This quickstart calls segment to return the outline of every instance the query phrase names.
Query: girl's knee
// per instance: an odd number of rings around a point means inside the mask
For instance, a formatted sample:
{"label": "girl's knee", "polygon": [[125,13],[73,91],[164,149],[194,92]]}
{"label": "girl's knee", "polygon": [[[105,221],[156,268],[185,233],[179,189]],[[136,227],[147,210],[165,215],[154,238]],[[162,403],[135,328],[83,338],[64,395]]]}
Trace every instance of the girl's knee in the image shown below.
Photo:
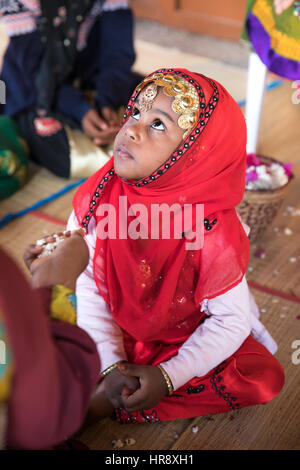
{"label": "girl's knee", "polygon": [[248,385],[249,397],[254,404],[258,404],[267,403],[280,393],[283,387],[285,379],[285,375],[282,366],[275,357],[270,354],[266,355],[257,354],[247,354],[239,356],[236,360],[236,366],[239,373],[241,374]]}

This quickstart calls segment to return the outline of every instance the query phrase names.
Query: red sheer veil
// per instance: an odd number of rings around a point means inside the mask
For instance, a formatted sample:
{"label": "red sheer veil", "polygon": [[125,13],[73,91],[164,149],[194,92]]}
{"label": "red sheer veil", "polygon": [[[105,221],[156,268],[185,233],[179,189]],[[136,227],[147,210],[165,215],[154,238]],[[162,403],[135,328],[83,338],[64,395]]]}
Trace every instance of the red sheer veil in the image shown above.
{"label": "red sheer veil", "polygon": [[[141,203],[150,211],[152,204],[204,205],[204,243],[201,249],[186,250],[186,238],[174,239],[97,239],[94,261],[94,277],[100,293],[109,305],[113,316],[117,322],[129,335],[140,341],[157,340],[168,342],[182,341],[196,328],[199,315],[199,305],[202,300],[216,297],[232,288],[241,281],[246,271],[249,257],[249,241],[234,209],[242,199],[245,187],[246,151],[246,130],[245,119],[237,104],[227,91],[217,82],[202,75],[182,69],[160,69],[156,73],[171,74],[187,81],[195,88],[199,101],[199,115],[195,126],[166,162],[145,178],[138,181],[125,181],[114,172],[113,156],[107,164],[81,186],[74,197],[73,206],[79,223],[88,231],[89,222],[94,216],[99,224],[101,217],[97,214],[99,205],[109,203],[116,208],[116,222],[119,229],[119,196],[126,196],[127,207]],[[140,87],[131,96],[124,117],[124,123],[130,117]],[[193,214],[193,227],[198,223]]]}

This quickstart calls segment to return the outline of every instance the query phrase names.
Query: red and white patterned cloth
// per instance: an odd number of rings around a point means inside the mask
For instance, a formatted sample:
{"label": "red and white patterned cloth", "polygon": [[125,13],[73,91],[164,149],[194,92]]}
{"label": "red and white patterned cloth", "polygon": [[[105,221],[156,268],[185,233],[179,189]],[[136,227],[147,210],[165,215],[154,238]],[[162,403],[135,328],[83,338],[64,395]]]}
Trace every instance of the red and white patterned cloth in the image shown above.
{"label": "red and white patterned cloth", "polygon": [[25,0],[21,1],[17,0],[0,0],[0,20],[4,22],[8,36],[15,36],[23,34],[27,34],[32,32],[36,30],[36,17],[40,15],[40,11],[39,0]]}
{"label": "red and white patterned cloth", "polygon": [[41,136],[45,137],[46,136],[50,136],[56,133],[63,128],[62,124],[54,118],[50,117],[39,117],[34,119],[34,124],[36,133]]}

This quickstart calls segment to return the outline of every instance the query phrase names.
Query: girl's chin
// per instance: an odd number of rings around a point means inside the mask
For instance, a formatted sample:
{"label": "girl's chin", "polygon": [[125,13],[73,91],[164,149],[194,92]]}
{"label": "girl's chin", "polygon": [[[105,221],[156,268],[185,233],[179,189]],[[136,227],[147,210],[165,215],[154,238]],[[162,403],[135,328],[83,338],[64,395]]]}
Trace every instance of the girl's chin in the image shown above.
{"label": "girl's chin", "polygon": [[114,166],[115,173],[122,178],[130,180],[138,180],[141,178],[136,176],[135,172],[129,170],[121,167],[123,166],[115,163]]}
{"label": "girl's chin", "polygon": [[128,160],[126,161],[122,159],[114,157],[114,167],[115,173],[119,175],[122,179],[123,178],[130,180],[138,180],[142,178],[144,176],[139,176],[138,173],[134,167],[134,160]]}

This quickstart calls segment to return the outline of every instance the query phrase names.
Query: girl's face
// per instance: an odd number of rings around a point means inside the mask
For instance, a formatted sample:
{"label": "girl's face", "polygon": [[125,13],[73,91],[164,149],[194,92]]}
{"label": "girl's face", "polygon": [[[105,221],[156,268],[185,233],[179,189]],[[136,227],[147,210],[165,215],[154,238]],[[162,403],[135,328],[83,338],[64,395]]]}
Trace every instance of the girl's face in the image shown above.
{"label": "girl's face", "polygon": [[147,111],[142,111],[139,106],[139,99],[143,92],[141,92],[136,101],[132,114],[117,135],[114,144],[114,167],[115,171],[120,177],[128,179],[138,180],[151,174],[166,161],[179,145],[183,138],[184,130],[179,127],[177,123],[179,116],[171,107],[173,98],[165,95],[160,86],[157,95],[155,98],[151,109]]}

